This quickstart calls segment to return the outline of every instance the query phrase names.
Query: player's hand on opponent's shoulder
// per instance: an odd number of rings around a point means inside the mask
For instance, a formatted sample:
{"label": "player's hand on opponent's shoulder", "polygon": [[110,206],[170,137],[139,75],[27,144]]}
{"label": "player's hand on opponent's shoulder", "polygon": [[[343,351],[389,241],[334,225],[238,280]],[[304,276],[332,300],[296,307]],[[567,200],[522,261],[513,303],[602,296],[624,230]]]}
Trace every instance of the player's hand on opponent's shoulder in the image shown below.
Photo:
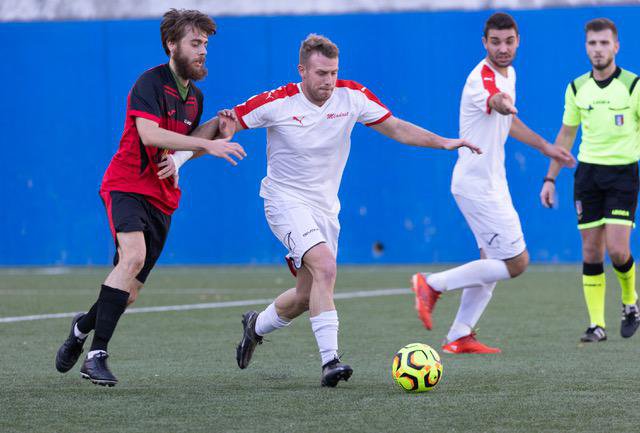
{"label": "player's hand on opponent's shoulder", "polygon": [[518,112],[513,100],[509,94],[504,92],[500,92],[490,97],[489,102],[489,106],[493,109],[499,113],[503,115],[517,114]]}
{"label": "player's hand on opponent's shoulder", "polygon": [[471,143],[464,139],[459,138],[457,139],[449,139],[445,138],[443,141],[443,149],[448,150],[454,150],[459,148],[464,147],[468,148],[473,153],[482,154],[482,150],[477,146]]}
{"label": "player's hand on opponent's shoulder", "polygon": [[563,147],[547,143],[542,149],[542,153],[547,156],[553,159],[561,165],[572,168],[576,166],[576,161],[573,155],[568,150]]}
{"label": "player's hand on opponent's shoulder", "polygon": [[160,180],[173,176],[174,180],[174,187],[178,187],[179,177],[179,170],[172,154],[166,154],[163,158],[158,165],[159,170],[157,174]]}
{"label": "player's hand on opponent's shoulder", "polygon": [[550,181],[544,181],[540,194],[540,199],[543,206],[549,208],[553,207],[555,203],[555,183]]}
{"label": "player's hand on opponent's shoulder", "polygon": [[238,160],[242,160],[247,154],[241,145],[234,142],[230,142],[230,137],[211,140],[205,145],[204,150],[207,154],[225,159],[230,163],[235,166],[238,164],[234,157]]}

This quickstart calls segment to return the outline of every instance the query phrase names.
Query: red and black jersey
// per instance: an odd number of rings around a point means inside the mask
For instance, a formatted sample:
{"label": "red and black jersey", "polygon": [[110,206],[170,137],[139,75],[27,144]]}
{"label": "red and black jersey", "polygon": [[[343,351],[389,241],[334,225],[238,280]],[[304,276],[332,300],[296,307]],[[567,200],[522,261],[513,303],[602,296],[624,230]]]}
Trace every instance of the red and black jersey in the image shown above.
{"label": "red and black jersey", "polygon": [[158,165],[163,156],[174,151],[143,144],[138,133],[135,122],[135,117],[141,117],[158,123],[160,127],[181,134],[188,135],[199,125],[203,108],[203,93],[191,82],[186,100],[181,98],[168,63],[153,68],[142,74],[129,92],[124,130],[117,153],[113,157],[105,173],[100,190],[101,192],[117,191],[135,193],[145,196],[151,204],[169,216],[178,206],[181,193],[180,189],[174,187],[172,178],[161,180],[157,177]]}

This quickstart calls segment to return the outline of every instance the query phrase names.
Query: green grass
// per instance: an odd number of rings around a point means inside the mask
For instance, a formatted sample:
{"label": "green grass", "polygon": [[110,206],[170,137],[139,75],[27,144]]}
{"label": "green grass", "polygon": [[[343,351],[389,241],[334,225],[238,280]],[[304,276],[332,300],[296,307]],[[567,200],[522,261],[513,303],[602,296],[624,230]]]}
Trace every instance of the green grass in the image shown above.
{"label": "green grass", "polygon": [[[436,309],[434,331],[426,332],[416,317],[411,295],[338,300],[341,352],[356,371],[350,381],[333,390],[319,387],[320,361],[306,314],[286,329],[267,337],[271,340],[258,348],[252,365],[243,372],[236,367],[235,346],[241,333],[240,316],[248,307],[124,315],[110,345],[110,366],[121,382],[114,388],[97,387],[79,378],[79,365],[63,376],[53,366],[55,352],[67,334],[70,318],[0,324],[0,432],[323,432],[422,431],[445,432],[593,432],[637,430],[639,337],[627,341],[619,337],[619,288],[614,276],[608,275],[607,313],[610,341],[585,347],[577,342],[587,323],[578,266],[556,267],[533,267],[519,279],[499,284],[480,325],[479,338],[504,350],[496,356],[443,355],[444,378],[433,392],[413,395],[403,392],[391,381],[390,366],[394,352],[405,344],[420,340],[438,349],[457,308],[458,294],[444,294]],[[136,307],[272,298],[293,281],[284,268],[160,268],[155,270]],[[44,275],[38,271],[0,269],[0,317],[85,310],[93,301],[107,269],[74,269],[60,275]],[[410,274],[421,267],[341,267],[336,292],[406,286]]]}

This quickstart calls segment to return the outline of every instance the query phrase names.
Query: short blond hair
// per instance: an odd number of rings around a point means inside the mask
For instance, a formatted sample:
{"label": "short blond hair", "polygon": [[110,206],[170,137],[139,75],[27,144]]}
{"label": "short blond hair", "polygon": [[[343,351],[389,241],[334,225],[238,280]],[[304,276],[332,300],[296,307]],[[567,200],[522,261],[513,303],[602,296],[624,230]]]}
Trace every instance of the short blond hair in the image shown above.
{"label": "short blond hair", "polygon": [[325,36],[312,33],[308,35],[306,39],[301,44],[299,55],[300,64],[305,64],[314,52],[317,52],[328,58],[337,58],[339,54],[339,49],[334,43]]}

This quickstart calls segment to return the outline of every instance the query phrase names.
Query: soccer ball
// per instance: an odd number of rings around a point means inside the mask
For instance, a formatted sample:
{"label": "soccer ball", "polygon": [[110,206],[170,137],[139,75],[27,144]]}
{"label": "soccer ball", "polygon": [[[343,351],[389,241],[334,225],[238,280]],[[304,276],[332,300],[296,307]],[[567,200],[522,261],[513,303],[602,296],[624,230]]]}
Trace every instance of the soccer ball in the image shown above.
{"label": "soccer ball", "polygon": [[418,343],[412,343],[399,350],[394,356],[392,364],[392,376],[396,383],[407,392],[422,392],[431,390],[438,384],[442,377],[443,369],[439,354],[432,348],[426,344]]}

